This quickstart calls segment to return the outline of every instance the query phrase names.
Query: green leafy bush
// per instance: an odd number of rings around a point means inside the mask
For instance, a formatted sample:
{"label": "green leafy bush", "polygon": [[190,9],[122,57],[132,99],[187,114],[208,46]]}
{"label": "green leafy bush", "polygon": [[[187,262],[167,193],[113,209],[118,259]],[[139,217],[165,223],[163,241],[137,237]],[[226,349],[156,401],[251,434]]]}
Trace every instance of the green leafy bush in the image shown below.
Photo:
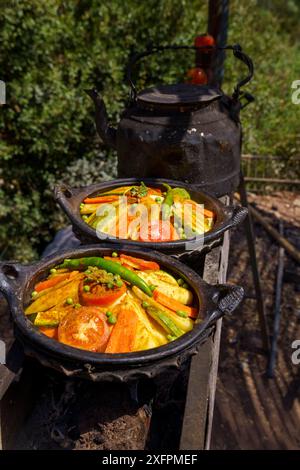
{"label": "green leafy bush", "polygon": [[[192,43],[195,35],[206,30],[207,1],[194,0],[148,0],[144,2],[137,0],[113,0],[109,1],[91,0],[48,0],[44,2],[37,0],[12,0],[0,5],[0,37],[1,41],[0,78],[7,83],[7,105],[0,109],[1,128],[0,153],[0,258],[14,257],[23,261],[36,258],[55,233],[66,221],[52,199],[53,184],[61,180],[74,185],[86,184],[116,176],[116,155],[104,147],[95,132],[93,105],[83,90],[94,85],[101,91],[107,104],[110,118],[115,124],[128,98],[128,88],[124,80],[125,67],[133,50],[142,51],[150,41],[157,43]],[[295,35],[300,31],[293,15],[299,16],[298,2],[265,2],[232,0],[231,5],[231,16],[228,42],[240,42],[256,63],[256,76],[250,88],[258,100],[242,113],[245,132],[245,152],[279,154],[286,158],[296,152],[299,142],[299,107],[291,104],[291,82],[299,78],[300,53],[297,48]],[[138,86],[180,80],[193,61],[193,54],[178,53],[149,58],[140,64]],[[231,89],[237,76],[234,61],[230,58],[226,67],[226,89]]]}

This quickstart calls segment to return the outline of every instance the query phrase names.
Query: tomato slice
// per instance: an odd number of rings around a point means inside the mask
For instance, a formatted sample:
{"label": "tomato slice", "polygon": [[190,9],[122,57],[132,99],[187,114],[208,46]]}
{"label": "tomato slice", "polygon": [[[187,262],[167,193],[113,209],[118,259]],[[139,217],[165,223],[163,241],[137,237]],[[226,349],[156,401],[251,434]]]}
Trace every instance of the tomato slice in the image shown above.
{"label": "tomato slice", "polygon": [[79,308],[75,308],[63,318],[58,328],[58,340],[63,343],[74,347],[95,352],[104,352],[110,335],[110,331],[105,314],[100,308],[94,307],[81,307]]}
{"label": "tomato slice", "polygon": [[[86,284],[82,281],[79,287],[79,299],[82,304],[88,306],[108,306],[114,302],[126,292],[126,287],[125,283],[120,287],[115,286],[112,288],[108,288],[106,284],[101,284],[91,283],[93,284]],[[91,291],[85,292],[84,287],[85,285],[89,285]]]}
{"label": "tomato slice", "polygon": [[148,237],[143,237],[143,233],[140,233],[140,240],[145,242],[149,241],[149,242],[153,241],[156,242],[176,240],[179,238],[176,231],[173,225],[168,221],[164,221],[160,220],[158,221],[154,221],[148,224]]}

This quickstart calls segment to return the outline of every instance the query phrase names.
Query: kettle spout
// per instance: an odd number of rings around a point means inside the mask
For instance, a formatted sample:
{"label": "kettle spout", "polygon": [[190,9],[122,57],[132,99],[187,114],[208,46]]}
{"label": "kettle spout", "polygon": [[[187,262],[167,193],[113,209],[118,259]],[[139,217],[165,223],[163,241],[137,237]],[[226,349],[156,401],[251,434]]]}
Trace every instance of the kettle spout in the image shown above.
{"label": "kettle spout", "polygon": [[96,128],[98,133],[105,144],[114,149],[116,149],[116,129],[109,125],[108,118],[105,105],[103,99],[99,94],[96,89],[84,90],[90,96],[94,103],[96,112],[95,114]]}

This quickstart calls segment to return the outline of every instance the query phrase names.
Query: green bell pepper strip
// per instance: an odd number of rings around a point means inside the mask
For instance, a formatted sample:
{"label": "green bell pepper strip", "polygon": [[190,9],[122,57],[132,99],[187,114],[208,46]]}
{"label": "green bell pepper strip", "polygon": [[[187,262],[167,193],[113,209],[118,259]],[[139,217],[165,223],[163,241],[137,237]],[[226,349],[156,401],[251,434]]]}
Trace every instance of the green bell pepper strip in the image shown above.
{"label": "green bell pepper strip", "polygon": [[63,263],[58,266],[59,269],[74,269],[87,268],[90,266],[94,266],[105,270],[111,273],[120,275],[122,279],[139,288],[149,296],[152,297],[152,292],[150,288],[146,282],[134,272],[115,262],[110,260],[107,260],[101,257],[84,257],[86,258],[72,259],[65,259]]}

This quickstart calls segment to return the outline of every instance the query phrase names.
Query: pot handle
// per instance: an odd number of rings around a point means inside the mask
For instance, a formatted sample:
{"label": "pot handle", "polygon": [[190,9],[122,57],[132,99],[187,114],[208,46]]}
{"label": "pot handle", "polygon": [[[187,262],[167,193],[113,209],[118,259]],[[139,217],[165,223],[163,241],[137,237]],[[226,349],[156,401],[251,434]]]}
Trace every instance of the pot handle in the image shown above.
{"label": "pot handle", "polygon": [[18,263],[12,262],[6,261],[8,262],[0,262],[0,291],[5,297],[9,302],[15,297],[17,291],[21,289],[23,282],[26,277],[26,267]]}
{"label": "pot handle", "polygon": [[232,97],[237,102],[240,96],[246,99],[247,103],[241,106],[241,108],[245,107],[249,103],[254,100],[254,97],[248,93],[241,92],[240,88],[249,82],[253,78],[254,68],[252,59],[244,52],[239,44],[229,45],[223,47],[217,46],[202,46],[198,47],[196,46],[178,45],[158,46],[150,44],[146,50],[133,56],[126,69],[126,77],[131,89],[131,100],[136,100],[137,94],[136,86],[132,78],[132,68],[140,59],[156,53],[168,50],[195,50],[204,49],[207,51],[208,49],[215,50],[232,50],[235,57],[243,62],[248,68],[248,75],[243,79],[238,82],[234,89]]}
{"label": "pot handle", "polygon": [[55,200],[67,214],[68,215],[72,213],[72,206],[71,202],[82,190],[82,188],[72,188],[68,185],[64,183],[55,186],[54,189],[54,198]]}
{"label": "pot handle", "polygon": [[204,321],[201,325],[203,330],[204,330],[212,326],[221,318],[225,315],[232,314],[238,307],[241,303],[244,297],[244,290],[241,286],[237,286],[226,284],[220,284],[213,286],[212,302],[216,304],[216,307],[210,315],[206,317]]}
{"label": "pot handle", "polygon": [[244,207],[240,206],[225,206],[224,211],[231,216],[231,218],[227,226],[228,229],[233,228],[238,226],[244,221],[248,214],[248,209]]}

